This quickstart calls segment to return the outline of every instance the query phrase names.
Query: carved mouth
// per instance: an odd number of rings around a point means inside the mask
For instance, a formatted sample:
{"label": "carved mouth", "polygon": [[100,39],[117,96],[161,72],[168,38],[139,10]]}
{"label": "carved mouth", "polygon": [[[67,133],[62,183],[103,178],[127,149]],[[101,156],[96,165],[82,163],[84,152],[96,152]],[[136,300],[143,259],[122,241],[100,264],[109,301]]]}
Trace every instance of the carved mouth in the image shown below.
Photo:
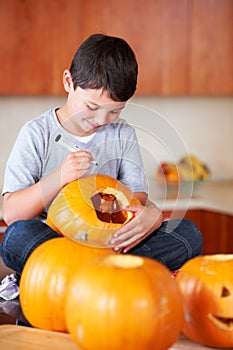
{"label": "carved mouth", "polygon": [[227,331],[233,331],[233,318],[226,318],[217,316],[212,314],[208,314],[208,318],[217,326],[222,329],[226,330]]}

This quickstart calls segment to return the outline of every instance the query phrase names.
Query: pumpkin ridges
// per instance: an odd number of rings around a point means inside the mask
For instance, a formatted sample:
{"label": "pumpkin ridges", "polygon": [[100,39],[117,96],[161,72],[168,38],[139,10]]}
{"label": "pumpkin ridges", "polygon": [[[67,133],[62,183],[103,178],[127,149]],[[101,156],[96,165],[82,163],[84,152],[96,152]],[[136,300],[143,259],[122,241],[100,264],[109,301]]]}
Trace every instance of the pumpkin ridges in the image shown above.
{"label": "pumpkin ridges", "polygon": [[28,259],[23,270],[20,282],[20,301],[23,313],[28,321],[35,327],[49,330],[53,330],[67,332],[64,314],[64,302],[68,283],[72,274],[80,269],[84,264],[98,256],[111,254],[115,254],[111,249],[93,248],[87,247],[63,237],[64,238],[54,238],[42,244],[34,250]]}
{"label": "pumpkin ridges", "polygon": [[[66,317],[69,331],[80,346],[88,350],[99,349],[105,350],[132,349],[143,350],[147,349],[156,350],[168,349],[178,338],[182,325],[183,318],[180,294],[175,282],[170,276],[170,272],[157,262],[143,257],[143,266],[138,268],[129,268],[122,269],[103,264],[109,259],[100,258],[85,266],[81,272],[73,276],[67,292],[66,305]],[[126,260],[128,256],[122,255],[118,257]],[[133,256],[133,260],[139,258]],[[116,255],[110,258],[115,259]],[[161,327],[157,324],[162,323]]]}
{"label": "pumpkin ridges", "polygon": [[[48,284],[52,284],[50,279],[51,273],[49,263],[50,259],[43,254],[43,261],[41,261],[39,252],[37,251],[32,258],[28,261],[21,278],[20,283],[20,301],[22,309],[26,317],[32,325],[39,328],[50,329],[50,327],[55,330],[66,331],[66,326],[63,318],[59,314],[54,317],[53,307],[57,300],[56,289],[51,290],[47,288]],[[46,310],[47,317],[44,317],[41,325],[40,319],[43,308]],[[56,265],[57,265],[55,260],[52,278],[54,278],[57,274]],[[61,302],[64,298],[65,295],[63,291],[59,296]],[[62,305],[60,302],[58,309],[60,309]],[[54,287],[57,283],[52,283]],[[31,287],[33,284],[33,291]],[[38,302],[39,299],[42,303]]]}

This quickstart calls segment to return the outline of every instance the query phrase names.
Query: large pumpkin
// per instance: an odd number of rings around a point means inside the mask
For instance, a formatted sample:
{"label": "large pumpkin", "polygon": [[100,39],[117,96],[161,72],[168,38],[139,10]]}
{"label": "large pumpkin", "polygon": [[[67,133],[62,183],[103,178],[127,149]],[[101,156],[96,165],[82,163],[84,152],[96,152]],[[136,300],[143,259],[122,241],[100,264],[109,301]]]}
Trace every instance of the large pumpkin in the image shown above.
{"label": "large pumpkin", "polygon": [[195,341],[202,344],[213,347],[228,348],[233,348],[233,255],[223,254],[208,255],[197,257],[189,261],[182,267],[177,276],[176,279],[182,294],[185,316],[185,323],[183,331],[186,336]]}
{"label": "large pumpkin", "polygon": [[177,284],[166,267],[154,260],[131,255],[113,255],[108,257],[101,257],[85,265],[81,272],[72,276],[66,296],[66,318],[68,330],[81,348],[87,350],[117,350],[121,349],[128,350],[166,350],[177,340],[183,325],[183,312],[181,299]]}
{"label": "large pumpkin", "polygon": [[34,250],[28,259],[23,270],[20,282],[20,302],[23,313],[26,318],[32,326],[39,328],[56,331],[67,331],[64,312],[64,306],[67,287],[71,276],[79,270],[84,264],[92,259],[102,255],[115,254],[111,249],[96,248],[85,246],[63,237],[64,238],[54,238],[42,244]]}
{"label": "large pumpkin", "polygon": [[137,199],[133,197],[133,193],[123,184],[115,179],[105,175],[100,174],[96,175],[89,175],[73,182],[67,185],[62,189],[49,208],[48,215],[47,224],[51,226],[54,230],[76,241],[81,241],[87,245],[108,246],[113,233],[128,222],[133,217],[133,213],[125,211],[123,208],[128,205],[138,203]]}

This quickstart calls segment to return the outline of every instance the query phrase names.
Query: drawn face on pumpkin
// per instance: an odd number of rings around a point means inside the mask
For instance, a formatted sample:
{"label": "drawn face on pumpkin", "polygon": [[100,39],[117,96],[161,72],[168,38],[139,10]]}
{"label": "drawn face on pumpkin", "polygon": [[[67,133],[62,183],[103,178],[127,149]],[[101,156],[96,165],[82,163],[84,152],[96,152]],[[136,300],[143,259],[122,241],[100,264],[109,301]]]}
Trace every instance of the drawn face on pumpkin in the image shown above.
{"label": "drawn face on pumpkin", "polygon": [[215,347],[224,347],[233,348],[233,254],[218,254],[198,257],[191,260],[184,265],[177,277],[177,281],[182,293],[185,316],[185,320],[184,333],[191,339],[205,345]]}

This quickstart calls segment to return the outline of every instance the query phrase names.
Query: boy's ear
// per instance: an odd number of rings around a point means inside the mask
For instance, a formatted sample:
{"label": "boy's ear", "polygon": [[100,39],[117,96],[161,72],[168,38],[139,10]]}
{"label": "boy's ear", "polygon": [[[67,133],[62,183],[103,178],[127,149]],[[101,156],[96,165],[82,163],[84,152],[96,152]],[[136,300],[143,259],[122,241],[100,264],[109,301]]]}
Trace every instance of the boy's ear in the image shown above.
{"label": "boy's ear", "polygon": [[73,84],[71,74],[69,70],[67,69],[66,69],[63,74],[63,84],[65,91],[69,93],[70,92],[74,90],[73,88]]}

